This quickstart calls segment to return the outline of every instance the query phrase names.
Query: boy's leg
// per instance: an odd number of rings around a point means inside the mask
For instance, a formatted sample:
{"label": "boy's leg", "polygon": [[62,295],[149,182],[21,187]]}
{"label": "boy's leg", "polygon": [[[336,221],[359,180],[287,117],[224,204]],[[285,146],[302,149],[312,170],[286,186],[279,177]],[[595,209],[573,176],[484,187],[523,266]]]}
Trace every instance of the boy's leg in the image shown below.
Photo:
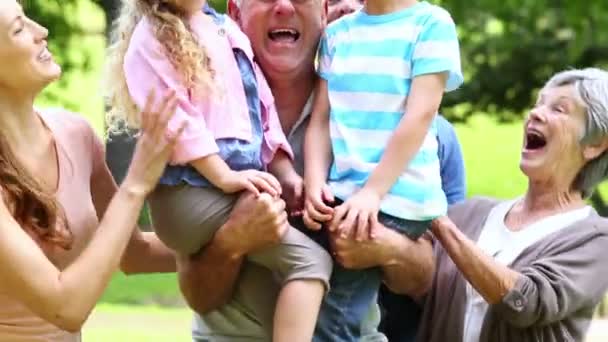
{"label": "boy's leg", "polygon": [[[382,320],[381,330],[390,340],[401,341],[413,340],[415,338],[418,324],[420,319],[421,309],[412,299],[406,296],[393,294],[387,287],[382,286],[379,293],[379,303],[383,306],[385,314]],[[383,213],[379,213],[379,220],[387,227],[403,234],[413,240],[417,239],[429,229],[431,221],[414,221],[397,218]]]}
{"label": "boy's leg", "polygon": [[324,249],[295,228],[290,227],[283,238],[280,244],[250,255],[248,259],[255,263],[262,265],[273,271],[276,276],[281,280],[282,286],[278,298],[274,317],[273,340],[278,342],[289,341],[311,341],[323,295],[327,291],[332,268],[331,257]]}
{"label": "boy's leg", "polygon": [[382,333],[379,329],[381,318],[381,309],[378,303],[377,298],[370,306],[366,315],[361,324],[361,342],[388,342],[389,340],[386,335]]}
{"label": "boy's leg", "polygon": [[[380,272],[372,269],[364,270],[348,270],[335,264],[330,284],[330,290],[321,307],[315,331],[314,341],[365,341],[382,342],[386,341],[383,334],[377,332],[377,325],[372,328],[374,317],[370,313],[376,313],[369,308],[375,308],[376,295],[380,282]],[[301,219],[295,218],[290,222],[296,227],[327,250],[330,250],[329,237],[325,230],[317,231],[312,231],[306,228]],[[332,206],[340,205],[343,201],[336,199]]]}
{"label": "boy's leg", "polygon": [[331,289],[324,299],[315,331],[314,342],[345,342],[358,341],[362,338],[361,324],[369,310],[370,306],[375,300],[381,280],[381,269],[376,267],[363,270],[351,270],[336,264],[330,282]]}
{"label": "boy's leg", "polygon": [[[362,338],[361,323],[369,309],[369,305],[376,301],[377,295],[381,282],[381,269],[377,267],[364,270],[347,270],[336,263],[330,284],[331,288],[322,305],[318,323],[315,332],[315,342],[344,341],[358,341]],[[411,221],[393,217],[379,212],[379,222],[388,228],[396,230],[406,235],[412,239],[418,239],[430,226],[430,221]]]}
{"label": "boy's leg", "polygon": [[412,240],[416,240],[421,237],[424,233],[430,229],[431,221],[416,221],[399,218],[380,212],[378,216],[378,220],[386,227],[390,229],[394,230],[405,235]]}
{"label": "boy's leg", "polygon": [[390,341],[414,341],[417,333],[417,328],[419,325],[422,312],[422,307],[411,298],[405,295],[399,295],[392,292],[386,286],[382,285],[379,292],[379,302],[382,308],[383,313],[381,323],[379,330],[386,335]]}

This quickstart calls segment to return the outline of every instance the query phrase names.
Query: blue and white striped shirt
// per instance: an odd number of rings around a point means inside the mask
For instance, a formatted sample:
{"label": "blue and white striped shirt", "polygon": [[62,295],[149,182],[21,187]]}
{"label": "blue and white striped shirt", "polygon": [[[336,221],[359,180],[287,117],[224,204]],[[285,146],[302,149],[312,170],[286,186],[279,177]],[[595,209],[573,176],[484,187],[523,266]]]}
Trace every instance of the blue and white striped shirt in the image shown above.
{"label": "blue and white striped shirt", "polygon": [[[320,76],[328,82],[330,107],[330,131],[334,160],[330,173],[329,184],[337,197],[344,201],[363,186],[371,173],[378,164],[392,134],[407,111],[405,107],[413,78],[425,74],[448,72],[446,91],[455,90],[463,81],[460,64],[459,46],[454,22],[448,12],[424,1],[400,11],[383,15],[368,15],[363,10],[344,17],[331,24],[326,30],[320,42],[318,57]],[[437,150],[436,123],[433,123],[420,149],[404,170],[400,177],[381,202],[381,211],[392,216],[412,220],[428,220],[447,213],[447,202],[441,186],[440,167]]]}

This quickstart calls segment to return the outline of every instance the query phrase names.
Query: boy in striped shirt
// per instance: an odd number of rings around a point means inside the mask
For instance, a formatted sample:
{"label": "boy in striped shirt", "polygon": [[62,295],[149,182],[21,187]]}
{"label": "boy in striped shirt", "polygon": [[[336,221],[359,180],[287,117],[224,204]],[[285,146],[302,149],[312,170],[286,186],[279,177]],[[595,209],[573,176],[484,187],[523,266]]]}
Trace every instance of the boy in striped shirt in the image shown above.
{"label": "boy in striped shirt", "polygon": [[[447,201],[441,187],[440,168],[437,151],[435,119],[444,91],[454,90],[463,82],[455,24],[447,11],[424,1],[406,0],[368,0],[362,10],[342,18],[329,25],[320,41],[318,56],[320,81],[315,94],[315,104],[307,132],[305,145],[306,165],[305,175],[306,197],[303,220],[310,229],[319,230],[323,223],[331,233],[359,240],[372,239],[378,222],[417,240],[429,227],[431,220],[447,213]],[[381,279],[380,269],[348,270],[336,264],[330,290],[321,309],[315,339],[321,341],[358,341],[360,322],[376,295]],[[327,171],[331,165],[327,182]]]}

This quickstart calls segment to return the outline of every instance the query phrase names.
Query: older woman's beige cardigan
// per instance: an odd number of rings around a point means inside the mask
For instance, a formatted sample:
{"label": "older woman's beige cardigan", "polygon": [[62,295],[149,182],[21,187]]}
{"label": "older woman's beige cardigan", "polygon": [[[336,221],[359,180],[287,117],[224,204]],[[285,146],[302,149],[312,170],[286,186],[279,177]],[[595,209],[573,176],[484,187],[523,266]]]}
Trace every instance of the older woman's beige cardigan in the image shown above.
{"label": "older woman's beige cardigan", "polygon": [[[518,342],[537,341],[550,342],[583,341],[595,308],[608,287],[608,221],[592,210],[588,217],[546,237],[524,250],[509,267],[522,274],[514,289],[504,296],[502,302],[489,307],[481,331],[480,342]],[[465,280],[439,242],[436,242],[436,273],[432,288],[426,299],[418,340],[427,342],[462,342],[466,300]],[[462,232],[474,241],[477,240],[490,211],[499,201],[477,197],[449,209],[449,216]]]}

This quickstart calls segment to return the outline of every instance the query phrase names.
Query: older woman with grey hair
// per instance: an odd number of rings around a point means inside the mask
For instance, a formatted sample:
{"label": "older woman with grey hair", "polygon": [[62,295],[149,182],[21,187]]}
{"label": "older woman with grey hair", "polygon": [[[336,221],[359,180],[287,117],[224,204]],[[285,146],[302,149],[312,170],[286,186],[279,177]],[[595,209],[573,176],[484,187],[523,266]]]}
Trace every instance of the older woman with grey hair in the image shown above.
{"label": "older woman with grey hair", "polygon": [[509,201],[476,198],[450,208],[448,215],[433,222],[432,231],[436,238],[436,275],[430,292],[427,297],[418,340],[427,342],[472,341],[582,341],[596,308],[608,286],[608,220],[602,218],[584,201],[608,174],[608,73],[598,69],[562,71],[551,78],[539,93],[538,100],[525,122],[520,168],[528,178],[528,188],[523,196]]}

